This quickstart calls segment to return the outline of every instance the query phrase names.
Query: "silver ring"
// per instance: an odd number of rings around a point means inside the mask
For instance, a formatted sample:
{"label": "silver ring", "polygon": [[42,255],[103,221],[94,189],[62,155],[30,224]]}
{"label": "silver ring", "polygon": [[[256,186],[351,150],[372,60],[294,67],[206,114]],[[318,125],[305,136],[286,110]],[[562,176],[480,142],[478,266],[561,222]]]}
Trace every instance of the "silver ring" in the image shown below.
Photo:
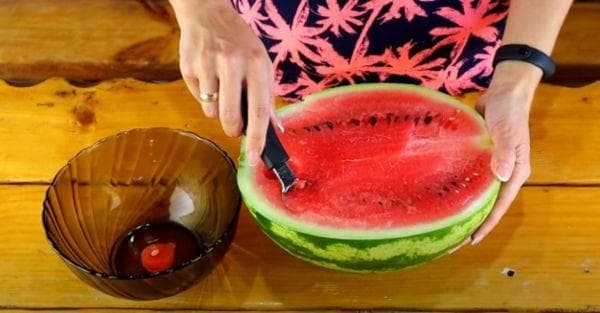
{"label": "silver ring", "polygon": [[218,97],[218,93],[210,93],[200,92],[199,94],[199,98],[201,102],[217,102]]}

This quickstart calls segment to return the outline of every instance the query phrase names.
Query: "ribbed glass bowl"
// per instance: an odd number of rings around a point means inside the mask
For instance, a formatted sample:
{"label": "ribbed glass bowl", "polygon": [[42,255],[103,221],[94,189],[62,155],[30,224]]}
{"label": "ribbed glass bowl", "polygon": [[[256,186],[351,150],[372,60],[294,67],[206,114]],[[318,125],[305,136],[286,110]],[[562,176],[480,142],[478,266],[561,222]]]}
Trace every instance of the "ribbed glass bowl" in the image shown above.
{"label": "ribbed glass bowl", "polygon": [[[189,132],[165,128],[135,129],[106,138],[83,150],[73,158],[58,172],[48,190],[43,206],[43,223],[47,238],[55,251],[78,277],[88,284],[108,294],[133,299],[155,299],[173,295],[190,287],[211,271],[227,250],[234,236],[241,201],[236,182],[234,164],[224,151],[212,142]],[[111,255],[116,242],[135,227],[149,223],[158,223],[167,221],[177,222],[196,233],[203,240],[204,252],[197,257],[163,272],[135,277],[121,277],[111,267]]]}

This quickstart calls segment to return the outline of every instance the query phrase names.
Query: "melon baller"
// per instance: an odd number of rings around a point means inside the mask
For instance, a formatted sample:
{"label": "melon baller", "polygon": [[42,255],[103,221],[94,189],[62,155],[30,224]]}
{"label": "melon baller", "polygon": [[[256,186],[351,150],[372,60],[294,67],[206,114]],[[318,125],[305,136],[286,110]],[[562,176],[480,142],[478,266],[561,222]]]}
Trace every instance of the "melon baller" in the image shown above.
{"label": "melon baller", "polygon": [[[268,170],[272,170],[281,184],[282,188],[282,195],[284,195],[294,187],[298,180],[288,163],[289,156],[277,136],[274,128],[272,122],[269,122],[266,136],[264,149],[261,155],[261,158]],[[246,91],[244,90],[241,95],[241,108],[243,120],[243,130],[245,135],[246,130],[248,110],[247,95]]]}

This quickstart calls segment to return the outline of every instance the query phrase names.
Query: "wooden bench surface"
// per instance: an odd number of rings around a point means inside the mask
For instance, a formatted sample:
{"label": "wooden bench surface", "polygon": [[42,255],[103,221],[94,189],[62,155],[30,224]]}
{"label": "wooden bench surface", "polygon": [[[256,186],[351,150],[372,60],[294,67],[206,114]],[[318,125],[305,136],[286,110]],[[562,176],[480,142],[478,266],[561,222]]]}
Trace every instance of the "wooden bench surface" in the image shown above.
{"label": "wooden bench surface", "polygon": [[[178,78],[178,28],[167,0],[81,0],[77,1],[63,0],[2,0],[0,4],[0,37],[2,41],[0,48],[0,79],[43,79],[54,76],[76,79],[94,80],[122,77],[134,77],[144,80],[172,80]],[[600,14],[600,3],[575,3],[567,18],[553,55],[559,66],[555,80],[559,82],[600,80],[600,58],[598,58],[600,25],[598,18]]]}
{"label": "wooden bench surface", "polygon": [[[239,140],[225,137],[217,120],[204,118],[199,105],[190,95],[182,81],[160,84],[144,83],[130,79],[104,82],[94,87],[83,88],[73,87],[63,80],[53,79],[31,87],[17,88],[0,82],[0,121],[3,130],[0,134],[0,142],[10,148],[0,151],[0,182],[39,182],[48,183],[59,168],[80,149],[116,132],[138,127],[164,126],[190,130],[219,142],[233,159],[238,158]],[[532,154],[533,172],[529,184],[600,184],[600,154],[600,122],[600,82],[579,88],[572,88],[542,85],[536,95],[531,118]],[[475,103],[478,94],[470,94],[464,100],[469,103]]]}
{"label": "wooden bench surface", "polygon": [[[44,237],[40,215],[45,190],[53,174],[76,152],[100,138],[134,127],[166,126],[187,129],[214,140],[235,158],[239,147],[239,140],[225,137],[216,121],[204,118],[198,105],[188,93],[181,81],[164,84],[150,84],[129,79],[105,82],[89,88],[77,88],[60,79],[52,79],[35,86],[21,88],[0,84],[0,262],[0,309],[39,310],[101,309],[120,312],[123,308],[157,310],[304,310],[396,309],[422,311],[591,310],[600,308],[600,248],[600,201],[600,172],[598,152],[600,148],[600,82],[579,88],[571,88],[543,85],[537,92],[531,120],[533,174],[509,212],[492,234],[476,247],[467,246],[452,255],[423,266],[395,273],[378,275],[356,275],[319,268],[289,256],[262,234],[244,208],[235,242],[226,257],[204,282],[175,297],[152,302],[135,302],[109,297],[85,285],[74,276],[53,252]],[[512,268],[517,274],[510,278],[501,272]],[[466,96],[466,102],[473,103],[478,95],[473,94]]]}

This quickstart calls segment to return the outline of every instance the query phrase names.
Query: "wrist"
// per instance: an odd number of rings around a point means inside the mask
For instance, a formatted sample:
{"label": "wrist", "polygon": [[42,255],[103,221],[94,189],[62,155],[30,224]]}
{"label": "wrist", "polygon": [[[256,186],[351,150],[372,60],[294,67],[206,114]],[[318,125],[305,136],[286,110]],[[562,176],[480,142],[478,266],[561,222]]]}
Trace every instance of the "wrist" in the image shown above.
{"label": "wrist", "polygon": [[518,61],[503,61],[496,65],[489,88],[493,90],[502,90],[519,97],[532,98],[536,88],[542,77],[543,73],[541,69],[534,65],[526,62]]}

